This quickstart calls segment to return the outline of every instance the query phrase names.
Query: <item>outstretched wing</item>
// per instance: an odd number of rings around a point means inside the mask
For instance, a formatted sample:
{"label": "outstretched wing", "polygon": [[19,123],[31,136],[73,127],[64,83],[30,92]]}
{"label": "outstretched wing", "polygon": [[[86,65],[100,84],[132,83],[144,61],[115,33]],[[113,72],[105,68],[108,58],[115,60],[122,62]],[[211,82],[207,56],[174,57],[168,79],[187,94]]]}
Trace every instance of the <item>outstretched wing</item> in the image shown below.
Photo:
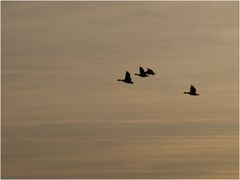
{"label": "outstretched wing", "polygon": [[192,85],[191,84],[190,91],[191,93],[195,94],[196,92],[196,88]]}
{"label": "outstretched wing", "polygon": [[150,71],[147,67],[147,71],[144,73],[149,74],[150,72]]}
{"label": "outstretched wing", "polygon": [[141,67],[139,68],[140,74],[145,74],[145,72],[143,68]]}
{"label": "outstretched wing", "polygon": [[131,82],[131,77],[129,72],[127,71],[126,70],[125,79],[126,80],[130,80]]}
{"label": "outstretched wing", "polygon": [[147,68],[147,73],[154,73],[152,69]]}

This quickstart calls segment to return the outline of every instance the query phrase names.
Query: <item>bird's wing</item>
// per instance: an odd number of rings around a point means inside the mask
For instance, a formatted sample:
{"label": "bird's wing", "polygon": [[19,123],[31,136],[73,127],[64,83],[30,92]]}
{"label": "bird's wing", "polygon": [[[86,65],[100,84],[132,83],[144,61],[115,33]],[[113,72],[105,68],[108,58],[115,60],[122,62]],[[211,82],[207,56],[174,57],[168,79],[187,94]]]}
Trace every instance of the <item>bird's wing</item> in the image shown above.
{"label": "bird's wing", "polygon": [[195,94],[196,92],[196,88],[192,85],[191,84],[190,91],[190,92]]}
{"label": "bird's wing", "polygon": [[147,68],[148,70],[148,72],[153,73],[154,73],[152,69]]}
{"label": "bird's wing", "polygon": [[127,70],[125,77],[126,80],[131,80],[131,77],[129,72]]}
{"label": "bird's wing", "polygon": [[148,67],[147,70],[145,73],[150,73],[150,69]]}
{"label": "bird's wing", "polygon": [[141,67],[138,69],[140,70],[140,74],[145,74],[145,72],[143,68]]}

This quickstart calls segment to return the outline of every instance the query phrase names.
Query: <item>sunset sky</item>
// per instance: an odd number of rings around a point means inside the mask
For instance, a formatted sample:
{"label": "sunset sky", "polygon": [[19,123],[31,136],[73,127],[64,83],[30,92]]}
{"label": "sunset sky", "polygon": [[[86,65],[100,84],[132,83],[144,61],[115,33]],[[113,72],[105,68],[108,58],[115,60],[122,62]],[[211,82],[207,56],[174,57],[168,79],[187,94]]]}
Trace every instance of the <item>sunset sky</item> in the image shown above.
{"label": "sunset sky", "polygon": [[[179,178],[183,179],[192,178],[238,178],[238,66],[238,2],[1,2],[2,30],[2,113],[2,178]],[[157,74],[153,77],[143,78],[133,75],[139,71],[139,66],[153,69]],[[126,71],[130,72],[134,82],[133,86],[116,80],[125,76]],[[189,90],[191,83],[195,86],[200,96],[191,96],[182,93]]]}

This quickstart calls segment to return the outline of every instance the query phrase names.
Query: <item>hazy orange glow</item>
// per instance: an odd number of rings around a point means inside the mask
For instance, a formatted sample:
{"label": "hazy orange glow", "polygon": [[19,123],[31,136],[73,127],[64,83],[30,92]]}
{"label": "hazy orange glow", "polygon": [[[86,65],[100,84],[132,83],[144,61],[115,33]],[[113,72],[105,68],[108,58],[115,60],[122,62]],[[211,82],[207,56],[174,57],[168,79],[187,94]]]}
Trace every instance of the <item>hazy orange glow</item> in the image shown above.
{"label": "hazy orange glow", "polygon": [[[2,178],[170,178],[238,178],[238,30],[238,2],[2,2],[2,148]],[[156,73],[155,77],[143,78],[134,75],[140,66],[152,68]],[[127,70],[131,73],[134,84],[130,85],[116,80],[123,77]],[[201,96],[193,97],[182,93],[187,91],[192,83]]]}

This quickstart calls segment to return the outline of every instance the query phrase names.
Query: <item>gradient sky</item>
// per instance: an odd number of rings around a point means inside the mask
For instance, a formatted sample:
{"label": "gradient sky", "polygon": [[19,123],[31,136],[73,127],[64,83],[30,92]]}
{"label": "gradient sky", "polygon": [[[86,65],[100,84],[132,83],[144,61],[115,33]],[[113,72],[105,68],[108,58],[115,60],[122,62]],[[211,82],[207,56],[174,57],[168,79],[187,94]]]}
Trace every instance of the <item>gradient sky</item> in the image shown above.
{"label": "gradient sky", "polygon": [[[2,178],[183,178],[238,178],[238,2],[1,2],[2,20]],[[157,73],[155,77],[143,78],[132,75],[138,72],[139,66],[150,67]],[[129,85],[115,80],[123,77],[127,69],[131,73],[135,85]],[[188,91],[191,84],[195,86],[200,96],[194,97],[182,93]]]}

